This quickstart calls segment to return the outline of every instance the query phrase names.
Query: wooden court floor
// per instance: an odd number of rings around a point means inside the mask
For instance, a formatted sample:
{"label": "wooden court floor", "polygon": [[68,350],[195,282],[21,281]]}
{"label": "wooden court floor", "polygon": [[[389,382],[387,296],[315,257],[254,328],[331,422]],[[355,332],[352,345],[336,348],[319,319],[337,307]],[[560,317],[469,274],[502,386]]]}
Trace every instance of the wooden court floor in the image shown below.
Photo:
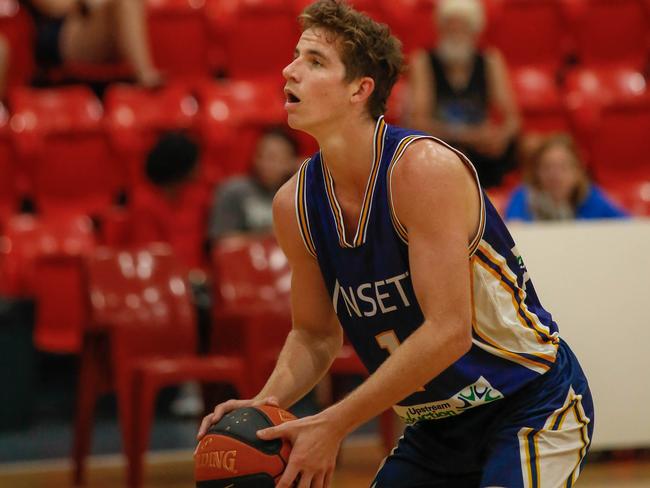
{"label": "wooden court floor", "polygon": [[[377,443],[372,439],[361,439],[344,445],[338,465],[332,488],[360,488],[367,487],[374,474],[376,468],[383,456]],[[616,462],[588,464],[576,486],[582,488],[650,488],[650,461],[620,461]],[[70,488],[70,466],[65,462],[16,465],[5,467],[0,466],[0,487],[15,488]],[[193,488],[192,475],[193,469],[190,451],[150,455],[147,464],[145,488]],[[123,488],[123,465],[120,457],[112,457],[91,460],[86,488]]]}

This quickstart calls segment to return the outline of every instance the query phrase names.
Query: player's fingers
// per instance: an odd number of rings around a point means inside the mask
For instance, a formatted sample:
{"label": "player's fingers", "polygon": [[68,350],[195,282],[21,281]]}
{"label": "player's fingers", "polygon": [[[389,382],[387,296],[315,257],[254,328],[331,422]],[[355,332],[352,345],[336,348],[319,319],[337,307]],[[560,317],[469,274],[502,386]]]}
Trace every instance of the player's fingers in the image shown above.
{"label": "player's fingers", "polygon": [[324,488],[325,486],[326,473],[322,473],[324,474],[318,474],[313,477],[311,484],[311,488]]}
{"label": "player's fingers", "polygon": [[286,468],[282,476],[276,485],[276,488],[292,488],[295,480],[298,478],[299,472],[295,464],[289,463]]}
{"label": "player's fingers", "polygon": [[333,475],[333,469],[329,469],[324,478],[323,487],[324,488],[329,488],[331,484],[331,480]]}
{"label": "player's fingers", "polygon": [[231,399],[216,406],[213,412],[213,422],[217,422],[227,413],[235,409],[245,405],[248,402],[244,400],[237,400]]}
{"label": "player's fingers", "polygon": [[277,426],[264,429],[257,431],[257,436],[261,439],[266,440],[270,440],[282,437],[287,434],[287,429],[285,426],[288,424],[282,424]]}
{"label": "player's fingers", "polygon": [[217,405],[214,409],[213,413],[205,416],[202,422],[197,435],[197,439],[200,440],[207,432],[211,425],[216,423],[227,413],[239,407],[247,404],[247,400],[229,400]]}
{"label": "player's fingers", "polygon": [[301,472],[299,483],[298,482],[297,488],[311,488],[312,486],[313,475],[307,475],[305,472]]}
{"label": "player's fingers", "polygon": [[271,406],[279,407],[279,400],[274,396],[270,396],[266,398],[265,397],[264,403],[268,405],[273,405]]}
{"label": "player's fingers", "polygon": [[210,415],[205,416],[202,421],[197,434],[197,440],[200,440],[206,433],[212,423],[212,414],[208,414]]}

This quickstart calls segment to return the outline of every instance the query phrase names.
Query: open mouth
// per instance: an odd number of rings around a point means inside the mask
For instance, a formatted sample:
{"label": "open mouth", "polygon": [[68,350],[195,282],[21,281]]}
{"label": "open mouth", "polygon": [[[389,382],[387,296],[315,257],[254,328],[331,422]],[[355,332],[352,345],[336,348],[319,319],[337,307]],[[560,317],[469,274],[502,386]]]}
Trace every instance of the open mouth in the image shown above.
{"label": "open mouth", "polygon": [[295,104],[300,102],[300,99],[294,94],[291,91],[287,90],[285,91],[286,97],[286,99],[287,103],[291,104]]}

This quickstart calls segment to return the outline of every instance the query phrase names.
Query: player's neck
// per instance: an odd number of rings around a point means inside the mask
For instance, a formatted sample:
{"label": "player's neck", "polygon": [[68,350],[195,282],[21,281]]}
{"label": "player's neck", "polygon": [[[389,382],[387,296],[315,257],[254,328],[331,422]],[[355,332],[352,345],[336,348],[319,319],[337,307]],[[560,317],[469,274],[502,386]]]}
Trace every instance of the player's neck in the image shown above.
{"label": "player's neck", "polygon": [[373,139],[376,123],[373,119],[367,117],[362,119],[357,118],[340,121],[333,130],[321,135],[318,139],[323,157],[338,189],[345,191],[353,191],[357,189],[364,191],[372,163],[373,151]]}

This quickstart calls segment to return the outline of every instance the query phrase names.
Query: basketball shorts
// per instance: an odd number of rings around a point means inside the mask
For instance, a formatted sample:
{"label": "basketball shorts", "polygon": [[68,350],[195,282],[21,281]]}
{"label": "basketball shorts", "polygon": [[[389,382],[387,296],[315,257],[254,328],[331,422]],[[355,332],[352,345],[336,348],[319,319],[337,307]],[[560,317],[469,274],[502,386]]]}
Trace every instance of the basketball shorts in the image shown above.
{"label": "basketball shorts", "polygon": [[546,488],[571,487],[578,477],[592,438],[594,423],[593,402],[586,378],[576,358],[566,343],[561,342],[555,365],[545,374],[534,380],[510,397],[469,410],[458,416],[437,420],[422,421],[406,428],[404,434],[391,454],[385,460],[370,488],[481,488],[486,487],[525,488]]}

